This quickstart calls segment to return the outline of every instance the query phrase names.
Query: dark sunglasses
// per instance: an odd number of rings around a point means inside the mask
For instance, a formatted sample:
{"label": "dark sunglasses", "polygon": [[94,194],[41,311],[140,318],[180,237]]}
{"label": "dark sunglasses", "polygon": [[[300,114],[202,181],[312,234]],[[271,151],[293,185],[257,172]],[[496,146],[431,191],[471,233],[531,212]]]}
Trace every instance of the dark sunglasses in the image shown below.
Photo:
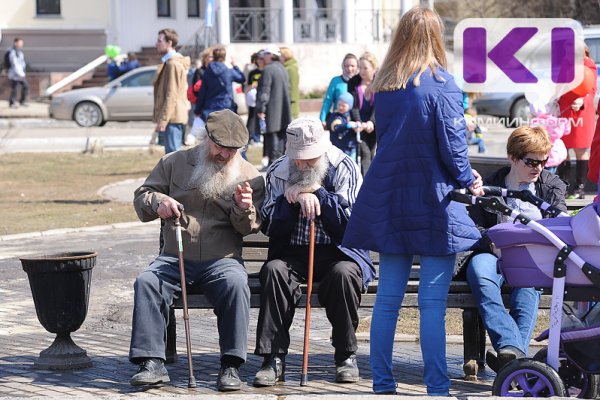
{"label": "dark sunglasses", "polygon": [[540,160],[528,158],[521,158],[525,165],[531,168],[534,168],[539,166],[540,165],[543,167],[541,168],[545,167],[546,163],[548,162],[548,158],[544,159],[545,160]]}

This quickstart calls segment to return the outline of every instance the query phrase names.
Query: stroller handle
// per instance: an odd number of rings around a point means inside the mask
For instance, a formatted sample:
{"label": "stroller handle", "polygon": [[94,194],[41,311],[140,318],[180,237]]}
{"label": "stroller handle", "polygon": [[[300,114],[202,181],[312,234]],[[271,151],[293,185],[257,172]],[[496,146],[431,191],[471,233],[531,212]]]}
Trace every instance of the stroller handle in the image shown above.
{"label": "stroller handle", "polygon": [[[544,211],[551,217],[564,216],[568,216],[568,214],[556,207],[548,203],[528,190],[511,190],[496,186],[483,186],[484,196],[515,198],[532,204]],[[450,193],[452,200],[466,204],[481,204],[489,207],[488,201],[481,197],[478,198],[474,196],[466,189],[456,189]]]}

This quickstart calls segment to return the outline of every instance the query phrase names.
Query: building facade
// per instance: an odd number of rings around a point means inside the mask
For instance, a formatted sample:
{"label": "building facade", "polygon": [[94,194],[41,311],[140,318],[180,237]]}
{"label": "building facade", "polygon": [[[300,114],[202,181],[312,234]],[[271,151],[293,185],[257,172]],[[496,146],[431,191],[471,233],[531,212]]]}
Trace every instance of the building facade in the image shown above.
{"label": "building facade", "polygon": [[[359,54],[368,49],[382,58],[393,30],[403,12],[417,4],[431,5],[432,0],[84,0],[11,0],[3,2],[3,11],[0,15],[1,52],[11,46],[16,35],[25,39],[28,64],[33,71],[73,71],[102,54],[105,45],[116,44],[125,52],[140,52],[144,48],[153,48],[158,30],[167,27],[175,28],[180,36],[181,51],[195,57],[204,46],[220,43],[227,45],[239,64],[245,65],[251,54],[269,42],[290,47],[296,55],[305,76],[339,74],[339,63],[346,52]],[[320,80],[314,84],[305,79],[302,86],[305,92],[324,85]],[[308,66],[315,62],[314,70]]]}

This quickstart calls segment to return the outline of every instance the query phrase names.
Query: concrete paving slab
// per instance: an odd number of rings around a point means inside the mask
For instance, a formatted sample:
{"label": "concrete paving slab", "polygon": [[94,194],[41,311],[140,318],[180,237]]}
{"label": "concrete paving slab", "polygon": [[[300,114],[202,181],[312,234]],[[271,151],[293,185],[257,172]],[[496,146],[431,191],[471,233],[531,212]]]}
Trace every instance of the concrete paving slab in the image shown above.
{"label": "concrete paving slab", "polygon": [[[156,255],[158,247],[158,224],[138,224],[124,229],[113,229],[68,233],[61,235],[30,237],[0,242],[0,336],[0,397],[14,396],[31,397],[35,396],[88,398],[92,396],[105,398],[166,396],[175,397],[195,396],[203,399],[218,395],[215,387],[219,358],[216,318],[211,310],[190,310],[194,366],[198,389],[187,389],[187,366],[185,338],[182,323],[178,324],[177,348],[180,356],[175,364],[167,365],[172,383],[157,387],[142,389],[130,387],[129,380],[137,368],[127,360],[130,336],[133,299],[133,283],[136,276]],[[79,330],[72,335],[74,341],[87,351],[94,366],[83,370],[56,372],[33,369],[33,364],[38,354],[52,343],[54,336],[44,330],[37,319],[27,277],[17,257],[83,250],[98,251],[97,264],[93,271],[92,286],[87,319]],[[329,340],[330,326],[322,309],[313,309],[309,362],[309,384],[304,387],[299,386],[302,359],[303,313],[298,313],[290,332],[292,344],[288,358],[287,381],[270,388],[253,388],[251,382],[263,359],[252,354],[254,343],[258,310],[252,309],[249,330],[248,359],[241,369],[241,378],[245,383],[238,395],[278,396],[280,400],[293,396],[318,395],[323,399],[341,395],[363,396],[372,395],[368,342],[360,342],[357,356],[362,379],[356,384],[344,385],[333,382],[335,371],[332,348]],[[399,394],[413,397],[424,396],[426,391],[422,381],[423,369],[419,343],[403,342],[395,345],[393,363]],[[462,380],[462,344],[447,344],[447,355],[449,371],[452,382],[451,394],[456,397],[489,395],[494,374],[487,371],[480,373],[479,382],[467,382]],[[360,309],[361,318],[370,315],[371,309]],[[176,318],[182,318],[179,310]]]}

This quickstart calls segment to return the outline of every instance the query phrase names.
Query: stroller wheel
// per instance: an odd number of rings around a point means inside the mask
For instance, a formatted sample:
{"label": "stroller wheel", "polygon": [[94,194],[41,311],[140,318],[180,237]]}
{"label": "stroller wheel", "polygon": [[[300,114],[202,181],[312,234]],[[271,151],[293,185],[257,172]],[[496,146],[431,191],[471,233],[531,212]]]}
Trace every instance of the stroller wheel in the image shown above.
{"label": "stroller wheel", "polygon": [[[599,392],[598,389],[600,382],[600,376],[583,372],[578,366],[568,359],[562,351],[559,353],[559,366],[558,373],[562,380],[569,396],[588,399],[593,399],[597,397]],[[533,359],[545,363],[547,358],[547,348],[543,348],[534,355]]]}
{"label": "stroller wheel", "polygon": [[493,396],[512,397],[562,397],[566,396],[566,391],[563,383],[557,372],[551,367],[544,363],[530,359],[517,359],[504,366],[498,373],[493,383],[492,392]]}

